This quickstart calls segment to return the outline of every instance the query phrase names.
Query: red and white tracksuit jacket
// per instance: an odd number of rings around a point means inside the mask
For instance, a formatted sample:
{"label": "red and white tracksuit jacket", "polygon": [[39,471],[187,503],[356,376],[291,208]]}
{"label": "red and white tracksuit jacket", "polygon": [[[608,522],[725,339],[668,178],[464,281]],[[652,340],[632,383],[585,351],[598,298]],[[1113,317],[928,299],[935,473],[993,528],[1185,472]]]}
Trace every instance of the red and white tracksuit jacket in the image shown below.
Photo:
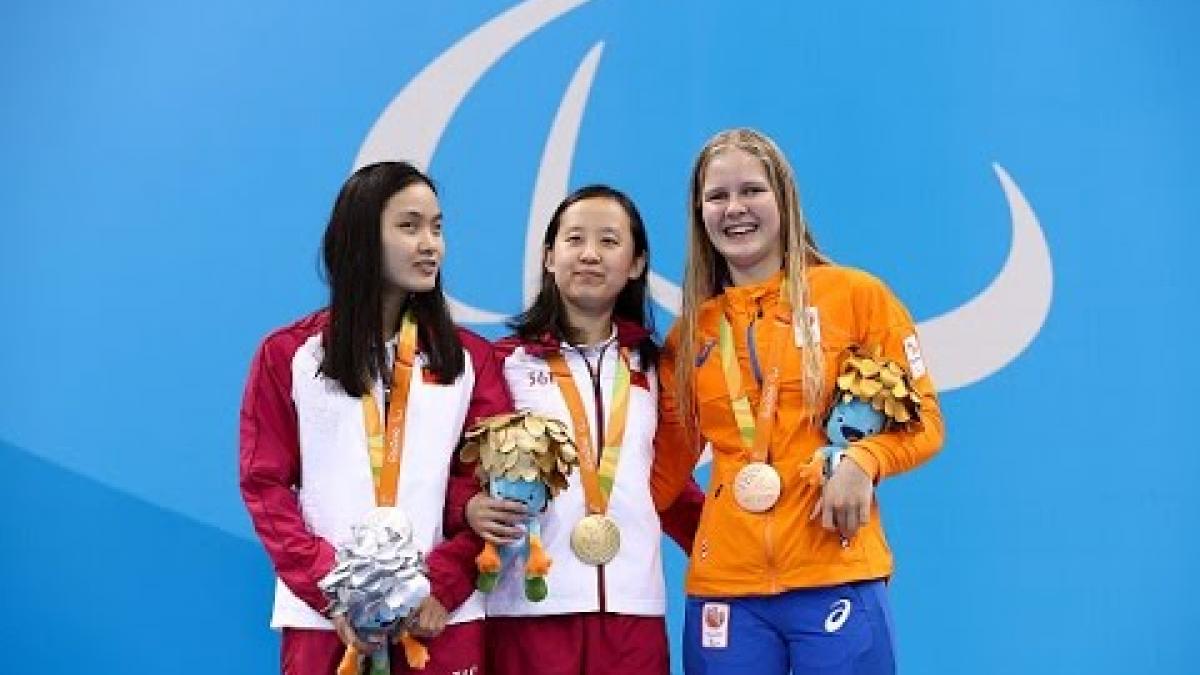
{"label": "red and white tracksuit jacket", "polygon": [[[499,341],[495,347],[502,361],[503,373],[517,409],[529,409],[561,420],[575,433],[571,415],[544,356],[551,351],[562,351],[578,388],[593,437],[603,433],[611,405],[620,347],[629,349],[632,382],[623,445],[607,512],[620,526],[621,546],[616,558],[600,568],[580,562],[570,548],[571,529],[587,514],[579,470],[570,474],[568,488],[553,499],[540,519],[543,545],[554,562],[547,578],[549,596],[536,604],[524,598],[524,571],[517,565],[507,565],[495,590],[486,598],[488,616],[536,616],[597,612],[660,617],[666,609],[660,545],[664,529],[686,550],[690,549],[704,494],[693,484],[659,520],[649,488],[657,413],[657,382],[652,364],[641,364],[636,347],[649,334],[639,325],[618,320],[611,339],[594,348],[577,348],[550,338],[525,343],[515,336]],[[602,448],[602,439],[592,438],[593,448]]]}
{"label": "red and white tracksuit jacket", "polygon": [[[331,624],[319,613],[328,604],[316,583],[334,567],[336,546],[349,538],[351,526],[376,505],[360,399],[347,395],[337,382],[317,374],[322,355],[322,334],[328,323],[328,313],[321,311],[274,332],[265,339],[253,359],[241,411],[240,438],[240,485],[250,516],[278,575],[272,627],[331,629]],[[412,519],[417,546],[428,553],[427,561],[433,594],[451,613],[451,625],[483,617],[483,601],[474,591],[475,558],[483,544],[465,525],[462,514],[465,501],[479,489],[471,468],[458,461],[455,454],[464,428],[479,418],[511,410],[511,401],[489,343],[469,331],[458,329],[467,357],[465,372],[449,386],[426,382],[421,368],[414,368],[406,415],[398,503]],[[377,381],[376,400],[384,400]]]}

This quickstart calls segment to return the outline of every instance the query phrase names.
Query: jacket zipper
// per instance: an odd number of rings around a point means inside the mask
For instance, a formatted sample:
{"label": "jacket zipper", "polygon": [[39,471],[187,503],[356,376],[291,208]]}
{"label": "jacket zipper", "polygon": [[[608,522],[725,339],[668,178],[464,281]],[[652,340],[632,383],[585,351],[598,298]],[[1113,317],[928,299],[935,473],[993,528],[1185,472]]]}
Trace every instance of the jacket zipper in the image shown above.
{"label": "jacket zipper", "polygon": [[[754,331],[758,319],[764,316],[761,297],[755,299],[756,307],[747,328],[747,346],[749,359],[753,374],[760,389],[760,403],[761,401],[761,388],[763,384],[762,372],[757,352],[757,342]],[[764,550],[771,594],[778,592],[777,576],[774,562],[773,537],[773,511],[768,511],[763,514],[764,523],[763,528]]]}
{"label": "jacket zipper", "polygon": [[[607,350],[607,343],[599,351],[596,367],[594,371],[586,355],[580,350],[576,350],[582,359],[591,379],[596,414],[595,419],[596,437],[594,447],[598,450],[594,453],[597,470],[600,464],[601,454],[604,450],[603,441],[605,432],[604,423],[605,418],[600,377],[604,356]],[[603,565],[597,565],[597,593],[600,613],[606,613],[606,579]]]}

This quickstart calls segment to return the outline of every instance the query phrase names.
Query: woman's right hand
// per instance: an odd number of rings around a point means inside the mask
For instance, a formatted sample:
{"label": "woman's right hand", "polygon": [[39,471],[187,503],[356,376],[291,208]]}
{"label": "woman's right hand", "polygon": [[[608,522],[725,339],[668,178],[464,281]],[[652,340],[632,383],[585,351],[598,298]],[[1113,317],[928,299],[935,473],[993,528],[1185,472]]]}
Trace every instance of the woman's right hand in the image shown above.
{"label": "woman's right hand", "polygon": [[347,647],[353,647],[361,654],[370,654],[381,647],[386,645],[386,639],[382,634],[376,639],[362,640],[350,623],[345,614],[336,615],[331,619],[338,636]]}
{"label": "woman's right hand", "polygon": [[524,503],[496,498],[485,492],[480,492],[470,499],[466,508],[466,516],[469,526],[486,542],[499,546],[510,544],[520,540],[526,531],[520,526],[528,514]]}

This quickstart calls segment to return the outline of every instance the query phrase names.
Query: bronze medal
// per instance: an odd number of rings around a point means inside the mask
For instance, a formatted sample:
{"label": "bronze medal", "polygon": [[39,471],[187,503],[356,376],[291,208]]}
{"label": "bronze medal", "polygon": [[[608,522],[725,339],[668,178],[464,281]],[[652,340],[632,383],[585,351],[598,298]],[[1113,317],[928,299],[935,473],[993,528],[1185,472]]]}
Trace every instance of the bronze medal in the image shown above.
{"label": "bronze medal", "polygon": [[760,513],[770,510],[777,502],[781,493],[781,477],[774,467],[764,462],[751,462],[741,468],[735,477],[733,489],[735,502],[743,509],[752,513]]}

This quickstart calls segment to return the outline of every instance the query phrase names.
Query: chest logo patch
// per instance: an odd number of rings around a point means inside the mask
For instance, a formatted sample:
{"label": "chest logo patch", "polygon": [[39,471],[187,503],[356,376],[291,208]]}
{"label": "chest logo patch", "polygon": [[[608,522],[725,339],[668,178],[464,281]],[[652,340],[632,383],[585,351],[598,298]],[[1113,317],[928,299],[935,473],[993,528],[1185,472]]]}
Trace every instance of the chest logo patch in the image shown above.
{"label": "chest logo patch", "polygon": [[[818,308],[814,306],[808,306],[805,311],[805,318],[815,346],[821,344],[821,326]],[[798,325],[794,329],[794,340],[797,347],[803,346],[803,335]]]}
{"label": "chest logo patch", "polygon": [[926,372],[926,365],[923,359],[922,351],[916,334],[914,333],[905,338],[903,342],[904,351],[910,367],[910,372],[914,380],[921,378]]}

